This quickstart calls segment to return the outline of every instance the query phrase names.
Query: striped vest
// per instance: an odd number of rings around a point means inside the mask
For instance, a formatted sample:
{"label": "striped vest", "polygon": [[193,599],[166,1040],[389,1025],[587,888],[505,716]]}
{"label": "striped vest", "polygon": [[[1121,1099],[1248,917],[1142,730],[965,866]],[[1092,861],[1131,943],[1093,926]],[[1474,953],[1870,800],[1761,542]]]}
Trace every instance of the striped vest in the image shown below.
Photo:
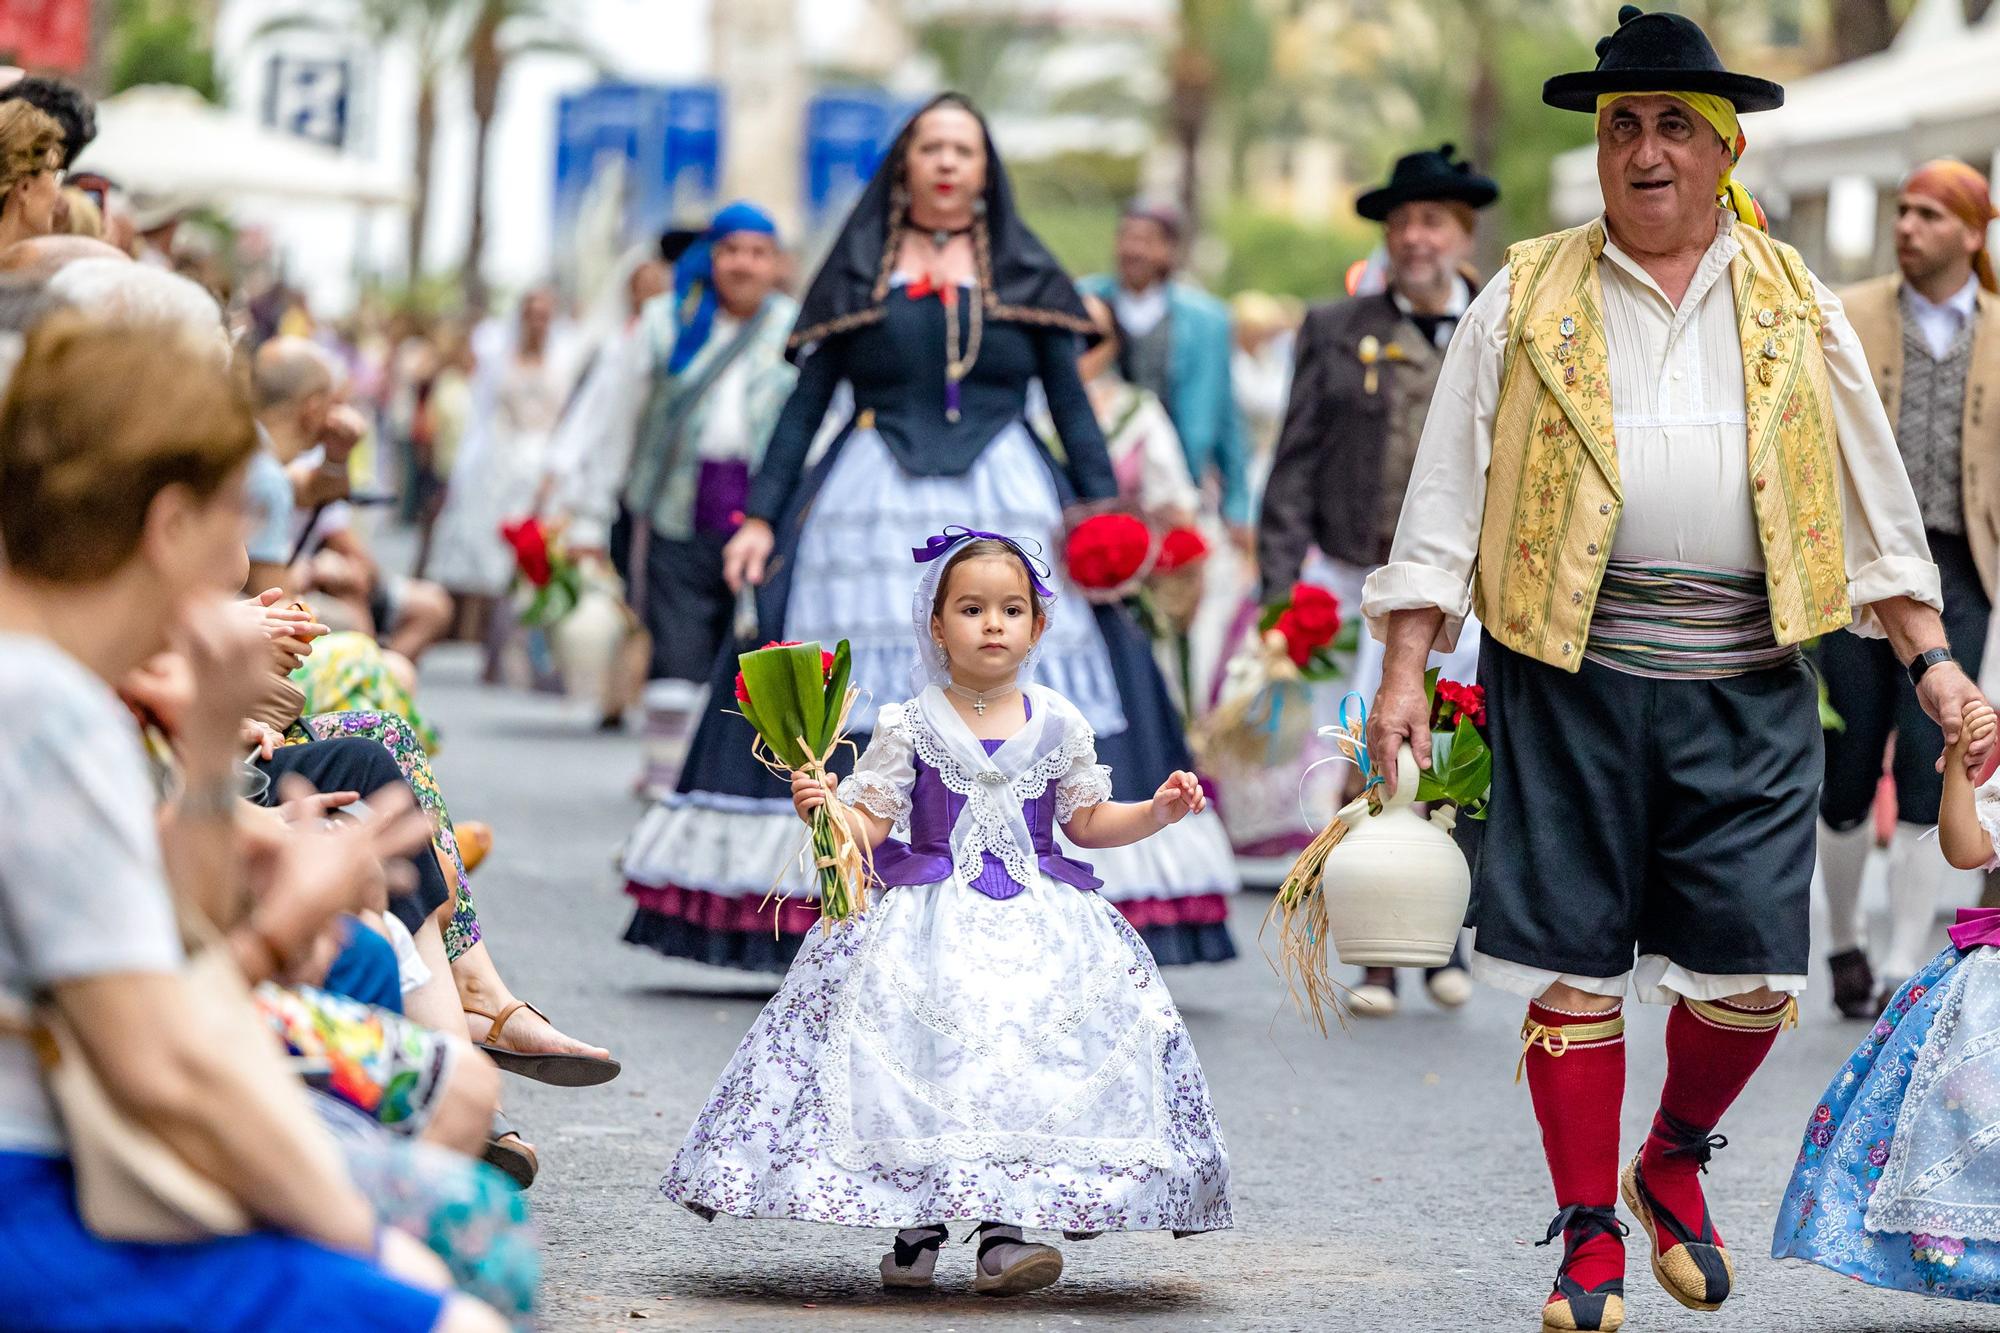
{"label": "striped vest", "polygon": [[[1509,320],[1474,586],[1474,605],[1485,630],[1514,651],[1569,671],[1579,669],[1622,506],[1599,263],[1606,237],[1600,221],[1511,246]],[[1753,228],[1737,227],[1742,249],[1729,269],[1744,353],[1748,460],[1774,634],[1778,644],[1794,644],[1845,626],[1851,619],[1831,400],[1814,283],[1796,252]]]}

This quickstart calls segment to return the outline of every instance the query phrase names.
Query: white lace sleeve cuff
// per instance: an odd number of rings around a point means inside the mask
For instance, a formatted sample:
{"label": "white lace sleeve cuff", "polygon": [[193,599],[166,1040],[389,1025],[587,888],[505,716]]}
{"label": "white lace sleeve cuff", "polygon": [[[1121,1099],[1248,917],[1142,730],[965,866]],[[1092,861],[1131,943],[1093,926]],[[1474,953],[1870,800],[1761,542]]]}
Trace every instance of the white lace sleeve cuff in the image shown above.
{"label": "white lace sleeve cuff", "polygon": [[892,822],[899,830],[906,826],[912,808],[911,795],[915,780],[911,738],[903,705],[892,703],[881,707],[871,742],[860,757],[853,773],[838,786],[839,796],[845,803]]}
{"label": "white lace sleeve cuff", "polygon": [[1082,809],[1108,801],[1112,798],[1111,770],[1105,765],[1095,763],[1071,769],[1056,789],[1056,824],[1065,825]]}
{"label": "white lace sleeve cuff", "polygon": [[1989,871],[2000,867],[2000,777],[1996,777],[1975,790],[1975,811],[1981,827],[1995,846],[1995,855],[1989,859],[1985,869]]}
{"label": "white lace sleeve cuff", "polygon": [[911,800],[906,791],[892,780],[880,774],[871,772],[857,772],[843,780],[838,790],[842,802],[899,826],[907,822],[911,809]]}

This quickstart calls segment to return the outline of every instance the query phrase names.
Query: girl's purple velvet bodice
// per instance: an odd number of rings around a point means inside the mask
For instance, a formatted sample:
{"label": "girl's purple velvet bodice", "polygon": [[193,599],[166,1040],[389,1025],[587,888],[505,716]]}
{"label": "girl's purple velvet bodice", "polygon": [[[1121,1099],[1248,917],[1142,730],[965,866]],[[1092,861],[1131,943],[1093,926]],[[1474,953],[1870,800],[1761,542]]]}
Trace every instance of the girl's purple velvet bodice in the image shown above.
{"label": "girl's purple velvet bodice", "polygon": [[[885,886],[929,885],[948,880],[953,872],[949,835],[967,799],[948,790],[935,769],[918,757],[913,757],[916,777],[911,794],[910,837],[908,844],[892,838],[883,840],[874,853],[878,880]],[[1042,794],[1024,804],[1023,813],[1043,875],[1086,891],[1102,886],[1089,864],[1062,855],[1055,844],[1056,780],[1052,780]],[[981,871],[970,886],[996,901],[1010,898],[1023,891],[999,858],[985,852]],[[990,756],[1004,742],[988,739],[981,744]]]}

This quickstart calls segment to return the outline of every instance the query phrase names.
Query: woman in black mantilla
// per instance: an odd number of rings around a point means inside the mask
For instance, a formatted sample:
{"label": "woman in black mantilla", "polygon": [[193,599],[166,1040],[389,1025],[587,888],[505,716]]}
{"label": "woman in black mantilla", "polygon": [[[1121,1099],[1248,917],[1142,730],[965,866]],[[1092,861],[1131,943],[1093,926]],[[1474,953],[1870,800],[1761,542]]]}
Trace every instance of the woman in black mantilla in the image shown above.
{"label": "woman in black mantilla", "polygon": [[[754,588],[760,629],[754,643],[727,646],[713,671],[713,699],[731,699],[737,649],[772,639],[852,643],[855,682],[866,691],[853,738],[865,748],[875,701],[901,698],[910,666],[911,552],[950,524],[1040,537],[1049,551],[1060,550],[1063,506],[1117,494],[1106,447],[1074,365],[1078,339],[1094,330],[1071,280],[1020,218],[984,122],[963,97],[945,93],[917,113],[892,145],[809,289],[789,349],[801,372],[749,494],[745,524],[724,553],[731,585]],[[801,836],[787,788],[751,759],[752,730],[720,704],[701,723],[677,792],[649,811],[627,845],[623,867],[637,910],[624,938],[670,955],[756,970],[783,970],[818,917],[812,881],[795,862]],[[1091,608],[1069,585],[1045,636],[1040,680],[1075,703],[1092,725],[1121,800],[1148,794],[1173,770],[1191,766],[1182,730],[1144,637],[1122,607]],[[1131,847],[1090,853],[1108,892],[1165,965],[1233,957],[1224,897],[1239,887],[1227,838],[1211,812]],[[840,382],[851,384],[857,412],[809,474],[804,460]],[[1068,461],[1057,462],[1022,422],[1028,383],[1041,380]],[[790,897],[783,905],[762,905],[775,880]]]}

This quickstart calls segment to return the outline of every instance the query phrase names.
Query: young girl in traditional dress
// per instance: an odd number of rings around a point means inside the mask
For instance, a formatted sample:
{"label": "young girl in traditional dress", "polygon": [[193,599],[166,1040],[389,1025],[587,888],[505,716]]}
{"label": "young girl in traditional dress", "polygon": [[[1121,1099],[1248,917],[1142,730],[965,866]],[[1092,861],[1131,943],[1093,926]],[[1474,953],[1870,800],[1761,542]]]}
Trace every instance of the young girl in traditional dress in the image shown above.
{"label": "young girl in traditional dress", "polygon": [[[1948,946],[1901,988],[1816,1105],[1775,1229],[1773,1256],[1805,1259],[1875,1285],[1964,1300],[2000,1302],[2000,1034],[2000,909],[1960,909]],[[2000,778],[1975,788],[1965,762],[1966,748],[1996,727],[1994,710],[1980,702],[1966,708],[1958,742],[1947,751],[1939,831],[1941,854],[1957,869],[1975,869],[2000,864]]]}
{"label": "young girl in traditional dress", "polygon": [[[814,931],[719,1081],[662,1183],[667,1196],[696,1212],[900,1229],[879,1267],[885,1287],[929,1287],[948,1221],[980,1220],[973,1290],[999,1296],[1038,1290],[1059,1278],[1063,1258],[1053,1246],[1024,1242],[1021,1229],[1063,1230],[1073,1240],[1108,1231],[1166,1229],[1181,1235],[1231,1226],[1226,1150],[1189,1035],[1143,942],[1121,914],[1100,896],[1089,866],[1059,852],[1054,827],[1083,849],[1137,843],[1205,805],[1194,774],[1175,771],[1146,802],[1111,802],[1111,772],[1096,762],[1093,732],[1074,705],[1028,680],[1048,618],[1048,591],[1034,560],[1010,539],[953,528],[915,553],[926,566],[913,606],[917,698],[883,707],[871,743],[839,790],[853,832],[873,847],[878,896],[857,920]],[[795,808],[806,819],[827,800],[827,787],[801,775],[792,785]]]}

